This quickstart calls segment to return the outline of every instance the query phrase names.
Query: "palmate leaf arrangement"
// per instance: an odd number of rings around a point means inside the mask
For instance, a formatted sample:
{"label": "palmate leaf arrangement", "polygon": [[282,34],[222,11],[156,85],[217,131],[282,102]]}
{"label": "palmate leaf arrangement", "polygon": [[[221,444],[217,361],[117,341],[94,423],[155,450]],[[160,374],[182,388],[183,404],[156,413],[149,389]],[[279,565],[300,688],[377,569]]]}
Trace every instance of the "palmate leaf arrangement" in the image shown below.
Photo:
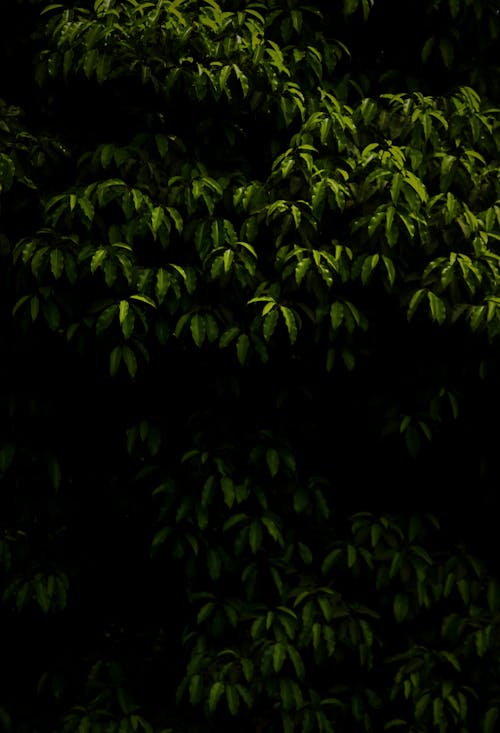
{"label": "palmate leaf arrangement", "polygon": [[[303,4],[297,1],[99,0],[30,5],[38,110],[27,113],[5,98],[0,109],[0,177],[2,210],[3,314],[9,379],[27,362],[30,396],[6,382],[0,459],[3,523],[0,538],[3,621],[15,640],[30,626],[51,641],[48,649],[35,640],[1,696],[0,723],[10,731],[190,733],[225,729],[262,733],[375,731],[493,733],[500,724],[500,591],[491,544],[481,561],[461,543],[457,503],[470,502],[464,516],[483,518],[479,534],[488,532],[487,488],[495,479],[496,434],[486,417],[498,399],[500,233],[498,4],[467,0],[406,3],[406,29],[396,38],[398,3],[369,0]],[[89,396],[95,434],[89,437],[82,391]],[[105,590],[115,574],[123,581],[118,597]]]}

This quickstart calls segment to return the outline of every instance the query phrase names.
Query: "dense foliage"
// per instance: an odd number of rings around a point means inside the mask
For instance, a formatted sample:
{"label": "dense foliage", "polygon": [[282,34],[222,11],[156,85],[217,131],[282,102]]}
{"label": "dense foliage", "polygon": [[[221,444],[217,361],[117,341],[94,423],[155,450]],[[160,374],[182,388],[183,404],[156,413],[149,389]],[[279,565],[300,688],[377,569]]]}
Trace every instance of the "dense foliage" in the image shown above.
{"label": "dense foliage", "polygon": [[0,728],[18,733],[179,733],[239,728],[244,733],[382,731],[494,733],[500,710],[500,589],[496,556],[500,305],[500,11],[497,0],[339,0],[302,5],[299,1],[100,0],[51,4],[10,0],[11,21],[1,27],[0,151],[2,372],[0,454],[0,569],[3,676],[0,688]]}

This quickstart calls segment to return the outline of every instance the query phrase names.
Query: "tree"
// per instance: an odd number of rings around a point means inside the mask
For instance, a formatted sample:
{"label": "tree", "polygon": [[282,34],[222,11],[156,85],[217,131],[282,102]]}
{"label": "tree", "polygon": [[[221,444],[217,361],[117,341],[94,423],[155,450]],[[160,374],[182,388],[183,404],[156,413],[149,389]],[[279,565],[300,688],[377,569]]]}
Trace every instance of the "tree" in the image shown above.
{"label": "tree", "polygon": [[174,0],[46,4],[12,1],[16,20],[2,47],[4,68],[19,68],[20,83],[6,78],[0,111],[3,421],[0,450],[2,626],[6,651],[0,717],[5,730],[118,733],[216,730],[236,723],[244,732],[427,729],[493,732],[499,714],[499,584],[495,550],[497,413],[499,309],[499,71],[496,48],[500,19],[496,4],[458,0],[405,4],[413,33],[393,34],[400,4],[371,0],[325,3]]}

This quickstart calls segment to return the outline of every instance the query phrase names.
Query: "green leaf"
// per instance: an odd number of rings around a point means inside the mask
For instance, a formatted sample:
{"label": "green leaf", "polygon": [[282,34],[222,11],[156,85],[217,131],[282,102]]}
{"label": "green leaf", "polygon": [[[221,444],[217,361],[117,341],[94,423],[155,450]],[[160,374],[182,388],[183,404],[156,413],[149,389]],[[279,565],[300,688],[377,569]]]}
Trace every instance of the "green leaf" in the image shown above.
{"label": "green leaf", "polygon": [[346,348],[341,348],[341,356],[344,363],[347,369],[351,372],[355,367],[355,358],[353,354],[350,350]]}
{"label": "green leaf", "polygon": [[452,41],[447,37],[442,37],[439,42],[439,46],[442,58],[445,65],[447,69],[451,69],[453,64],[454,56],[454,47]]}
{"label": "green leaf", "polygon": [[282,643],[278,642],[274,644],[273,653],[273,668],[275,673],[279,673],[282,667],[286,657],[286,646]]}
{"label": "green leaf", "polygon": [[183,221],[181,215],[178,210],[172,207],[167,207],[167,211],[171,218],[178,233],[181,234],[183,230]]}
{"label": "green leaf", "polygon": [[136,375],[137,369],[137,362],[136,357],[132,349],[127,345],[123,345],[122,350],[123,358],[130,376],[132,378]]}
{"label": "green leaf", "polygon": [[243,366],[246,362],[249,346],[249,338],[247,334],[241,334],[238,339],[237,344],[237,355],[239,363]]}
{"label": "green leaf", "polygon": [[250,547],[253,553],[256,554],[260,547],[262,542],[263,532],[261,522],[257,519],[253,519],[250,525],[249,536],[249,541]]}
{"label": "green leaf", "polygon": [[268,448],[266,451],[266,460],[271,476],[275,477],[278,472],[279,468],[280,460],[279,455],[276,449],[272,448]]}
{"label": "green leaf", "polygon": [[499,711],[497,707],[491,707],[484,716],[482,724],[481,733],[495,733],[496,729],[496,723],[498,719],[499,715]]}
{"label": "green leaf", "polygon": [[336,301],[331,306],[330,311],[331,323],[334,330],[337,330],[340,326],[343,320],[344,316],[344,306],[342,302]]}
{"label": "green leaf", "polygon": [[421,720],[430,703],[431,699],[430,693],[425,693],[420,696],[415,705],[415,716],[417,720]]}
{"label": "green leaf", "polygon": [[305,668],[301,657],[299,653],[294,646],[288,645],[287,649],[289,657],[291,660],[294,667],[297,678],[301,680],[305,678]]}
{"label": "green leaf", "polygon": [[398,623],[402,622],[407,617],[409,608],[408,597],[406,594],[396,593],[393,604],[393,609],[395,618]]}
{"label": "green leaf", "polygon": [[61,469],[60,464],[55,457],[51,456],[47,459],[48,466],[48,470],[51,481],[53,486],[56,491],[60,488],[61,480]]}
{"label": "green leaf", "polygon": [[12,463],[15,453],[16,448],[14,444],[10,441],[3,444],[0,450],[0,472],[4,473],[9,468]]}
{"label": "green leaf", "polygon": [[118,310],[118,306],[115,304],[105,308],[98,318],[96,324],[96,334],[100,337],[104,331],[108,329],[114,317]]}
{"label": "green leaf", "polygon": [[500,609],[500,585],[497,580],[491,579],[488,584],[487,595],[488,607],[490,612],[495,613]]}
{"label": "green leaf", "polygon": [[6,191],[11,188],[13,181],[15,173],[15,167],[13,162],[9,156],[3,153],[0,153],[0,191],[4,190]]}
{"label": "green leaf", "polygon": [[225,331],[222,334],[219,341],[219,348],[226,348],[236,337],[240,332],[240,328],[236,326],[229,328]]}
{"label": "green leaf", "polygon": [[352,568],[355,564],[357,559],[357,553],[356,548],[352,545],[350,543],[347,547],[347,566],[348,568]]}
{"label": "green leaf", "polygon": [[199,674],[194,674],[189,681],[189,700],[192,705],[196,705],[202,701],[203,697],[203,677]]}
{"label": "green leaf", "polygon": [[64,267],[64,258],[63,254],[60,249],[56,249],[51,251],[50,256],[51,267],[52,273],[55,279],[59,279],[61,277]]}
{"label": "green leaf", "polygon": [[367,255],[364,260],[361,272],[361,279],[363,284],[367,283],[374,269],[378,263],[380,254],[376,253],[372,255]]}
{"label": "green leaf", "polygon": [[215,548],[209,548],[207,555],[207,565],[209,572],[210,576],[213,580],[217,580],[220,577],[222,564],[220,554]]}
{"label": "green leaf", "polygon": [[30,312],[32,320],[33,321],[35,321],[38,315],[39,311],[39,300],[37,296],[32,296],[30,302]]}
{"label": "green leaf", "polygon": [[301,558],[306,565],[310,565],[313,560],[313,554],[308,546],[301,542],[297,542],[297,547],[299,554]]}
{"label": "green leaf", "polygon": [[110,355],[110,372],[111,376],[115,376],[118,370],[121,361],[122,355],[122,346],[116,346],[112,351]]}
{"label": "green leaf", "polygon": [[343,11],[345,16],[352,15],[357,9],[359,4],[359,0],[344,0],[344,2]]}
{"label": "green leaf", "polygon": [[232,479],[228,477],[221,477],[221,487],[223,492],[225,504],[230,508],[232,507],[235,499],[234,483]]}
{"label": "green leaf", "polygon": [[414,458],[417,456],[420,450],[421,443],[419,434],[415,426],[410,424],[407,429],[405,433],[405,443],[408,451],[410,455]]}
{"label": "green leaf", "polygon": [[229,711],[232,715],[236,715],[238,713],[239,705],[239,697],[238,692],[236,686],[232,685],[226,685],[225,690],[226,695],[226,699]]}
{"label": "green leaf", "polygon": [[198,625],[202,623],[211,615],[213,611],[216,606],[216,603],[212,601],[209,601],[202,607],[198,613],[197,618],[197,623]]}
{"label": "green leaf", "polygon": [[336,565],[337,561],[341,556],[343,552],[342,548],[337,548],[330,552],[325,558],[322,564],[321,572],[325,575],[329,573],[332,568]]}
{"label": "green leaf", "polygon": [[216,681],[211,687],[208,699],[208,705],[209,713],[214,713],[217,707],[219,701],[224,691],[224,683],[220,681]]}
{"label": "green leaf", "polygon": [[238,513],[240,514],[233,515],[224,523],[222,528],[223,532],[228,530],[245,520],[248,519],[248,515],[243,513]]}
{"label": "green leaf", "polygon": [[203,344],[206,336],[206,322],[205,317],[197,312],[192,318],[190,324],[191,333],[193,338],[194,343],[200,348]]}
{"label": "green leaf", "polygon": [[271,517],[265,516],[261,519],[263,526],[265,526],[270,536],[277,542],[283,547],[283,540],[281,532],[279,527]]}
{"label": "green leaf", "polygon": [[424,44],[422,49],[421,56],[423,63],[427,63],[435,43],[435,37],[433,36],[426,40]]}

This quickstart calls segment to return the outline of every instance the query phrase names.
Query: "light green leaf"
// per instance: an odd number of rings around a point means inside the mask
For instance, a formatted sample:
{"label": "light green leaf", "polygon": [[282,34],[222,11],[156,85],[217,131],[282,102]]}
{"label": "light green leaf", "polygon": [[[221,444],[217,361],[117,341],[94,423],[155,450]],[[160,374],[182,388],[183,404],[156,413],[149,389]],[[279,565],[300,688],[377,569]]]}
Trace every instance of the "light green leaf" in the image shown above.
{"label": "light green leaf", "polygon": [[371,255],[367,255],[364,260],[361,272],[361,279],[363,284],[367,283],[374,269],[378,263],[380,257],[378,253]]}
{"label": "light green leaf", "polygon": [[382,256],[382,259],[386,268],[387,276],[390,286],[393,286],[395,281],[396,273],[394,265],[391,259],[386,256]]}
{"label": "light green leaf", "polygon": [[89,222],[92,222],[94,217],[94,207],[92,203],[89,199],[83,197],[78,199],[78,204],[80,208]]}
{"label": "light green leaf", "polygon": [[[264,337],[266,341],[269,341],[273,334],[275,330],[278,320],[279,314],[277,308],[268,313],[264,320],[263,331]],[[274,304],[270,303],[271,307],[274,308]]]}
{"label": "light green leaf", "polygon": [[119,319],[120,325],[122,325],[129,311],[129,305],[128,301],[124,300],[121,300],[119,304]]}
{"label": "light green leaf", "polygon": [[279,306],[281,312],[285,322],[288,331],[289,337],[291,344],[294,344],[297,338],[297,334],[298,332],[296,318],[294,312],[286,306]]}
{"label": "light green leaf", "polygon": [[310,267],[311,263],[310,259],[307,258],[300,261],[298,263],[295,270],[295,277],[297,285],[300,285],[302,281]]}
{"label": "light green leaf", "polygon": [[232,263],[234,258],[234,254],[233,250],[227,249],[224,253],[223,258],[224,268],[224,272],[227,273],[230,271]]}
{"label": "light green leaf", "polygon": [[411,299],[408,307],[408,311],[407,315],[408,321],[412,318],[418,306],[424,295],[428,291],[424,288],[423,288],[416,291],[413,295]]}
{"label": "light green leaf", "polygon": [[108,250],[101,248],[96,251],[91,260],[91,264],[90,266],[92,275],[96,270],[104,261],[108,254]]}
{"label": "light green leaf", "polygon": [[181,234],[183,229],[183,221],[181,215],[178,210],[173,207],[167,207],[167,211],[171,218],[178,233]]}
{"label": "light green leaf", "polygon": [[396,173],[393,177],[391,185],[391,199],[395,207],[397,205],[402,184],[403,181],[401,173]]}
{"label": "light green leaf", "polygon": [[158,231],[164,220],[164,214],[163,207],[157,205],[153,210],[151,216],[151,226],[153,234],[156,235]]}
{"label": "light green leaf", "polygon": [[134,294],[130,296],[130,298],[138,301],[143,302],[151,306],[156,309],[156,304],[150,297],[140,294]]}
{"label": "light green leaf", "polygon": [[445,321],[446,317],[446,306],[443,300],[437,296],[431,291],[427,291],[427,293],[432,319],[441,325]]}

